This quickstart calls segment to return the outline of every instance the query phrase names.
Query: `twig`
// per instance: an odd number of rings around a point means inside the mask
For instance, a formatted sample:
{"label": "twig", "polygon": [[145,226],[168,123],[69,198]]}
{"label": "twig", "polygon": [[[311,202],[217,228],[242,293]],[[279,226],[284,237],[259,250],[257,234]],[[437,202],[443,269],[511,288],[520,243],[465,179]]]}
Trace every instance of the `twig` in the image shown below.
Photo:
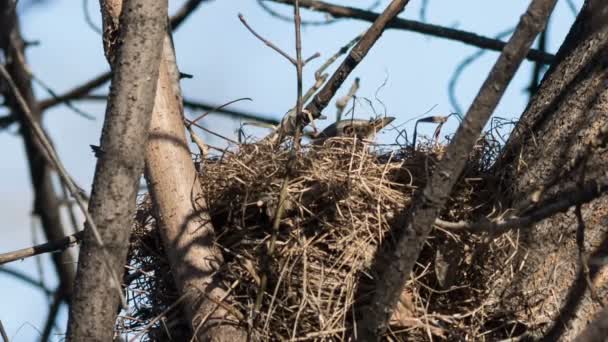
{"label": "twig", "polygon": [[208,133],[225,140],[231,143],[238,145],[238,142],[222,135],[206,128],[188,119],[184,119],[185,123],[187,127],[192,126],[194,126]]}
{"label": "twig", "polygon": [[61,251],[71,246],[80,242],[83,236],[83,230],[62,239],[45,243],[30,247],[10,252],[0,254],[0,265],[38,255],[46,253],[51,253]]}
{"label": "twig", "polygon": [[260,310],[264,294],[266,290],[268,278],[270,258],[273,256],[281,221],[284,214],[287,197],[290,178],[296,159],[296,153],[300,146],[300,142],[302,131],[302,112],[303,108],[302,89],[302,75],[303,63],[301,53],[301,20],[298,0],[294,4],[294,18],[295,34],[296,56],[295,62],[297,79],[297,94],[295,110],[296,125],[295,129],[294,142],[291,148],[291,153],[289,158],[286,163],[286,173],[283,180],[273,222],[272,231],[267,253],[263,257],[262,264],[263,270],[260,281],[260,285],[253,312],[249,321],[249,328],[252,329],[252,323]]}
{"label": "twig", "polygon": [[[315,71],[315,84],[304,94],[302,99],[303,103],[308,102],[311,97],[321,88],[329,76],[327,73],[324,73],[326,69],[342,55],[348,52],[351,47],[357,42],[358,42],[363,35],[359,35],[341,48]],[[282,119],[278,128],[263,139],[273,142],[278,142],[286,135],[296,130],[296,123],[297,119],[296,114],[296,108],[294,107],[288,111],[288,112]],[[312,123],[314,130],[314,120]]]}
{"label": "twig", "polygon": [[219,106],[210,110],[208,110],[204,113],[194,119],[190,120],[194,123],[195,123],[205,117],[212,112],[215,112],[220,110],[229,105],[239,101],[245,100],[252,101],[252,99],[250,98],[238,98],[240,99],[233,100]]}
{"label": "twig", "polygon": [[55,95],[48,99],[42,100],[39,102],[39,106],[42,111],[61,103],[79,98],[87,94],[92,90],[104,84],[110,80],[112,75],[111,72],[106,72],[102,74],[81,85],[74,88],[61,95]]}
{"label": "twig", "polygon": [[26,283],[41,290],[47,297],[53,294],[53,291],[44,286],[44,284],[30,276],[8,267],[2,266],[0,268],[0,272],[11,276],[17,278],[17,279]]}
{"label": "twig", "polygon": [[279,48],[271,42],[260,35],[250,26],[244,18],[242,14],[239,13],[238,16],[240,20],[243,24],[252,34],[266,45],[277,52],[278,53],[285,58],[292,64],[295,66],[297,63],[295,59],[285,52]]}
{"label": "twig", "polygon": [[386,239],[376,255],[372,269],[378,275],[374,278],[376,288],[369,305],[358,310],[365,310],[357,324],[357,337],[367,341],[375,340],[386,330],[389,317],[418,258],[440,210],[448,199],[454,185],[460,176],[470,153],[482,130],[495,108],[537,35],[544,27],[557,0],[533,0],[519,22],[515,31],[482,86],[448,147],[444,156],[439,162],[424,190],[419,193],[413,204],[396,223],[393,239]]}
{"label": "twig", "polygon": [[173,14],[170,21],[170,26],[172,30],[177,29],[199,6],[203,2],[209,0],[187,0],[178,11]]}
{"label": "twig", "polygon": [[294,7],[294,18],[295,34],[296,56],[296,65],[297,87],[296,112],[295,110],[296,120],[296,132],[294,141],[296,148],[299,146],[301,137],[302,129],[301,121],[303,108],[302,93],[302,71],[304,64],[302,60],[301,33],[301,18],[300,13],[299,0],[295,0]]}
{"label": "twig", "polygon": [[359,88],[360,82],[360,78],[356,77],[348,92],[345,96],[337,100],[336,103],[337,110],[336,117],[336,122],[340,121],[342,119],[342,115],[348,103],[355,95]]}
{"label": "twig", "polygon": [[0,74],[4,79],[11,90],[21,109],[26,122],[30,127],[44,150],[45,156],[49,158],[49,165],[53,165],[56,169],[59,175],[61,180],[66,186],[78,204],[94,236],[97,243],[103,252],[103,261],[110,275],[112,285],[115,289],[124,307],[127,307],[126,299],[124,298],[118,277],[109,262],[109,254],[102,240],[96,225],[87,209],[87,205],[83,199],[81,194],[81,190],[77,187],[67,172],[48,139],[45,133],[40,126],[34,119],[30,110],[25,100],[8,72],[4,66],[0,64]]}
{"label": "twig", "polygon": [[[481,49],[472,54],[461,61],[452,74],[448,83],[448,92],[450,103],[456,112],[461,113],[462,111],[460,106],[456,97],[456,86],[461,75],[465,69],[467,67],[487,52],[487,50]],[[494,37],[499,38],[505,37],[509,35],[513,32],[513,28],[510,28],[499,33]]]}
{"label": "twig", "polygon": [[[192,109],[209,111],[212,113],[216,111],[221,114],[233,118],[265,123],[275,125],[279,123],[279,121],[266,115],[222,108],[219,106],[199,101],[184,99],[183,103],[185,107]],[[76,100],[86,100],[107,101],[107,95],[87,95]]]}
{"label": "twig", "polygon": [[573,188],[565,190],[556,195],[542,201],[536,208],[529,211],[525,216],[499,221],[495,221],[483,220],[472,223],[463,221],[457,222],[451,222],[437,219],[434,224],[442,228],[457,230],[468,230],[477,233],[487,232],[495,235],[504,233],[512,229],[529,226],[542,220],[552,216],[557,213],[566,211],[571,207],[587,203],[601,196],[608,191],[608,178],[604,178],[597,180],[593,180],[588,182],[580,188]]}
{"label": "twig", "polygon": [[[387,28],[401,29],[423,34],[457,41],[484,49],[498,51],[502,51],[506,44],[505,42],[499,40],[481,36],[471,32],[460,30],[400,18],[396,18],[387,23]],[[301,0],[299,5],[305,8],[330,14],[335,18],[352,18],[372,22],[376,20],[380,15],[370,11],[345,6],[341,6],[315,0]],[[526,56],[527,60],[535,61],[546,64],[551,64],[556,56],[535,49],[531,49]],[[286,4],[293,4],[294,0],[263,0]]]}
{"label": "twig", "polygon": [[135,341],[145,333],[157,322],[164,317],[171,311],[175,309],[179,304],[187,298],[188,298],[189,292],[188,294],[187,292],[182,295],[173,303],[168,307],[160,314],[153,319],[147,324],[146,324],[138,334],[130,340],[129,339],[130,342]]}
{"label": "twig", "polygon": [[88,8],[88,0],[83,0],[82,3],[82,8],[85,20],[89,27],[95,32],[100,35],[102,35],[103,34],[101,28],[98,27],[93,21],[90,15]]}
{"label": "twig", "polygon": [[50,336],[55,325],[56,318],[64,296],[61,288],[58,288],[53,296],[53,300],[50,306],[49,311],[42,335],[40,341],[42,342],[46,342],[50,340]]}
{"label": "twig", "polygon": [[[62,102],[70,109],[77,114],[89,120],[93,120],[96,118],[92,115],[87,113],[73,105],[69,98]],[[54,90],[43,81],[35,75],[30,72],[30,75],[34,81],[46,91],[51,97],[55,98],[58,96]]]}

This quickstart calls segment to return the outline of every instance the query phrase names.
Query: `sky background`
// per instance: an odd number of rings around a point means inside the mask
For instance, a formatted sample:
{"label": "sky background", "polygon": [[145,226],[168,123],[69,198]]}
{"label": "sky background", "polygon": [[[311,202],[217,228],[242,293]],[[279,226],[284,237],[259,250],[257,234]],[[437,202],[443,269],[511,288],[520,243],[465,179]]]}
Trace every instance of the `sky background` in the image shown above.
{"label": "sky background", "polygon": [[[240,12],[256,31],[289,53],[295,55],[293,25],[270,16],[253,0],[215,0],[202,4],[173,35],[180,70],[195,77],[181,81],[184,98],[218,105],[242,97],[252,98],[253,102],[240,102],[228,107],[280,119],[285,112],[295,104],[296,90],[295,70],[290,63],[252,36],[237,19]],[[455,69],[464,59],[477,51],[474,46],[400,30],[388,30],[381,38],[337,94],[344,96],[356,76],[362,80],[357,96],[372,100],[373,107],[362,100],[356,105],[355,116],[364,119],[385,114],[396,117],[394,124],[412,134],[413,118],[423,115],[445,115],[457,110],[449,101],[448,84]],[[98,1],[50,0],[30,6],[22,0],[20,14],[22,32],[25,40],[41,42],[27,50],[28,65],[38,78],[60,93],[89,80],[108,69],[99,35],[85,23],[84,7],[98,27],[101,22]],[[0,133],[0,254],[45,241],[37,220],[31,214],[33,198],[24,148],[16,126]],[[100,102],[76,102],[76,107],[95,117],[93,121],[81,117],[65,106],[58,106],[44,113],[44,123],[65,166],[80,186],[90,192],[96,159],[90,149],[89,144],[98,144],[106,105]],[[458,1],[428,0],[426,22],[475,32],[490,37],[515,26],[530,1],[466,0]],[[0,271],[0,319],[12,341],[37,341],[44,326],[50,300],[38,289]],[[304,88],[314,84],[314,71],[341,47],[371,24],[354,20],[341,20],[329,25],[302,27],[303,57],[320,52],[321,56],[304,68]],[[509,119],[518,119],[528,100],[528,87],[533,64],[525,60],[493,115]],[[499,53],[487,52],[464,71],[456,88],[456,95],[461,107],[466,111]],[[559,0],[550,22],[548,52],[556,52],[576,16],[570,7],[580,8],[583,0]],[[2,266],[41,280],[51,290],[58,284],[50,258],[45,255]],[[242,122],[217,115],[209,115],[200,123],[208,128],[234,139]],[[419,20],[421,0],[412,0],[400,17]],[[67,320],[67,308],[63,306],[52,341],[62,340]],[[321,129],[330,124],[335,117],[334,102],[323,113],[329,118],[316,124]],[[330,1],[337,4],[366,8],[374,1]],[[202,132],[198,132],[210,145],[225,146],[225,141]],[[390,130],[377,138],[382,143],[393,143],[397,134]],[[303,20],[320,20],[323,15],[302,9]],[[459,122],[450,118],[441,135],[452,133]],[[270,3],[278,11],[290,16],[292,8]],[[170,12],[174,12],[184,1],[170,0]],[[38,99],[48,98],[46,91],[36,86]],[[248,129],[248,133],[260,136],[266,129]],[[431,134],[435,126],[422,127],[422,134]],[[374,11],[381,11],[388,1],[381,1]],[[187,115],[193,117],[202,114],[186,109]],[[96,94],[107,93],[105,87],[97,90]]]}

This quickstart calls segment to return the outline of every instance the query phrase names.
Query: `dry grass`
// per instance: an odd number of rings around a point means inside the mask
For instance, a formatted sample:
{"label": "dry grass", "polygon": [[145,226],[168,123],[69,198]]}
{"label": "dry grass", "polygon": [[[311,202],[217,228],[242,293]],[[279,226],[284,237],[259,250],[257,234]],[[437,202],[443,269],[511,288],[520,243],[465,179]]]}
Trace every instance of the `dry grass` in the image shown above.
{"label": "dry grass", "polygon": [[[288,194],[279,228],[275,233],[272,228],[282,183],[286,175],[290,151],[286,148],[275,149],[261,144],[241,145],[238,150],[198,162],[206,201],[226,263],[221,271],[227,287],[233,286],[230,305],[250,319],[241,324],[252,333],[253,340],[339,340],[347,337],[352,327],[353,309],[368,290],[358,287],[371,277],[369,269],[379,242],[389,237],[393,220],[409,206],[443,152],[443,145],[425,144],[414,151],[410,148],[393,148],[384,150],[347,141],[338,141],[319,147],[305,147],[295,156],[294,165],[289,175]],[[518,325],[495,326],[499,316],[497,300],[490,296],[492,283],[496,282],[496,264],[516,248],[510,235],[496,239],[435,229],[423,251],[414,274],[401,297],[401,301],[392,319],[392,330],[386,338],[396,340],[418,340],[441,339],[479,340],[510,336]],[[156,229],[153,211],[148,200],[142,200],[130,252],[129,292],[134,310],[119,321],[121,331],[137,331],[168,307],[178,298]],[[487,139],[480,142],[442,215],[444,220],[469,220],[491,213],[495,195],[486,174],[496,152],[496,145]],[[146,337],[152,340],[163,339],[161,335],[185,329],[178,310],[154,325]],[[255,311],[261,279],[265,275],[268,279],[259,310]],[[267,250],[274,233],[277,242],[271,256]]]}

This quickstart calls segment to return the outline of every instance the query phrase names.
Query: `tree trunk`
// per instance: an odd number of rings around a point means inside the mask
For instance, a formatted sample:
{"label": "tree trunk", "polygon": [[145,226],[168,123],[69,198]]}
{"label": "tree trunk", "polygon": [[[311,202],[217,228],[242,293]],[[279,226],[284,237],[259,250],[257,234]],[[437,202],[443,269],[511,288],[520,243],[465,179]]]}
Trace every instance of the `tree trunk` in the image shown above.
{"label": "tree trunk", "polygon": [[137,190],[144,166],[144,151],[148,136],[148,129],[155,96],[158,72],[161,56],[162,42],[167,26],[167,1],[129,0],[122,6],[121,25],[116,35],[120,44],[113,52],[112,64],[113,74],[111,87],[101,139],[99,160],[96,167],[89,209],[94,222],[99,229],[99,235],[104,245],[100,244],[97,234],[87,221],[80,253],[74,294],[70,314],[67,337],[68,341],[111,341],[114,337],[114,328],[119,305],[118,291],[123,291],[114,282],[124,272],[129,243],[129,239],[135,211]]}
{"label": "tree trunk", "polygon": [[[605,147],[608,127],[608,4],[601,0],[587,0],[558,54],[556,61],[544,77],[537,94],[533,97],[510,138],[497,165],[497,169],[512,205],[515,209],[525,209],[547,196],[584,181],[604,175],[608,167],[608,155]],[[532,227],[521,227],[519,248],[513,266],[520,271],[512,282],[497,287],[497,294],[509,299],[506,309],[534,324],[532,328],[536,334],[545,334],[546,340],[557,340],[560,336],[571,341],[602,306],[588,294],[595,291],[599,298],[605,298],[607,293],[606,274],[601,274],[599,266],[587,263],[587,259],[607,254],[605,236],[608,231],[608,195],[599,199],[582,207],[580,214],[575,210],[559,214]],[[594,291],[586,291],[591,285]]]}

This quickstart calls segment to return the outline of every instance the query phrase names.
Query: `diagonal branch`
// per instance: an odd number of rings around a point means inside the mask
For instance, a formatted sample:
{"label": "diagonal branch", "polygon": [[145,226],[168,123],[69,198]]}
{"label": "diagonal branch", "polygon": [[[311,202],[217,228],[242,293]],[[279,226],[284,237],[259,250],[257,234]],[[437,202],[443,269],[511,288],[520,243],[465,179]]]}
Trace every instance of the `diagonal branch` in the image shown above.
{"label": "diagonal branch", "polygon": [[339,88],[354,69],[363,59],[382,34],[386,28],[386,25],[402,11],[409,0],[393,0],[384,11],[374,22],[350,52],[342,63],[323,87],[306,107],[305,109],[313,118],[317,118],[321,115],[321,111],[326,107],[331,99]]}
{"label": "diagonal branch", "polygon": [[[499,40],[481,36],[472,32],[448,28],[442,26],[424,23],[416,21],[398,18],[395,18],[387,24],[387,28],[401,29],[432,36],[457,41],[484,49],[498,51],[502,51],[506,44],[505,42]],[[336,18],[350,18],[373,22],[381,15],[374,12],[351,7],[336,5],[316,0],[300,0],[301,7],[329,14]],[[555,56],[540,50],[530,49],[526,56],[527,59],[533,61],[545,64],[551,64]],[[295,0],[262,0],[265,1],[271,1],[284,4],[293,4]]]}
{"label": "diagonal branch", "polygon": [[455,135],[425,188],[417,197],[412,206],[397,221],[393,238],[384,240],[384,248],[380,248],[371,270],[376,273],[375,282],[376,288],[368,306],[359,309],[357,329],[358,338],[368,341],[375,340],[387,329],[388,319],[416,262],[434,222],[448,198],[466,163],[468,157],[484,126],[494,110],[537,35],[544,28],[557,0],[533,0],[519,22],[515,31],[482,86]]}
{"label": "diagonal branch", "polygon": [[[323,87],[306,106],[301,112],[307,114],[302,118],[302,122],[305,126],[311,120],[319,118],[323,109],[324,109],[348,76],[367,54],[386,28],[387,24],[402,11],[409,0],[393,0],[384,11],[374,22],[370,28],[366,31],[349,53],[342,63]],[[289,135],[295,135],[298,125],[294,125],[292,121],[284,119],[276,133],[279,138]],[[296,116],[296,121],[301,119]]]}

